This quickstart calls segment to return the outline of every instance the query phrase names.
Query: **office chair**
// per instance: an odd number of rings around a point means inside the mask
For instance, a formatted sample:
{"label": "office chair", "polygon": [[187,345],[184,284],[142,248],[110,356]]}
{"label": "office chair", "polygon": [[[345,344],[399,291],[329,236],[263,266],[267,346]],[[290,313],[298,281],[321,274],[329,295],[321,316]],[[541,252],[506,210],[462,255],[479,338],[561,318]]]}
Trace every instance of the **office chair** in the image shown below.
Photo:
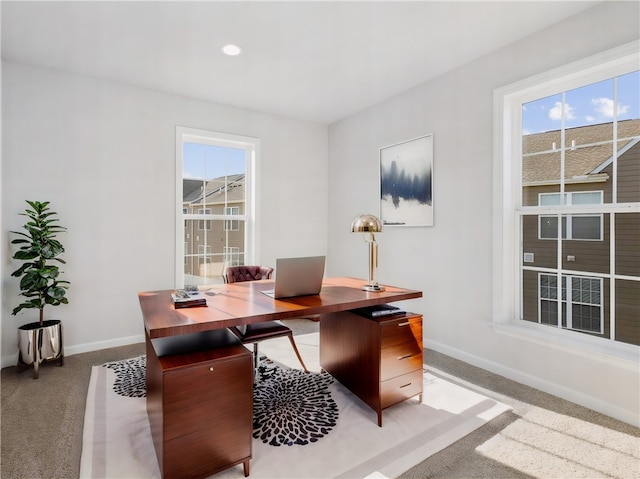
{"label": "office chair", "polygon": [[[279,321],[268,321],[258,323],[245,325],[236,327],[234,326],[227,328],[244,344],[253,343],[254,365],[257,369],[258,363],[258,344],[260,341],[287,336],[294,351],[304,371],[308,372],[295,343],[292,330]],[[258,266],[243,266],[237,266],[227,267],[223,276],[225,283],[233,283],[247,281],[252,281],[271,278],[274,268]]]}

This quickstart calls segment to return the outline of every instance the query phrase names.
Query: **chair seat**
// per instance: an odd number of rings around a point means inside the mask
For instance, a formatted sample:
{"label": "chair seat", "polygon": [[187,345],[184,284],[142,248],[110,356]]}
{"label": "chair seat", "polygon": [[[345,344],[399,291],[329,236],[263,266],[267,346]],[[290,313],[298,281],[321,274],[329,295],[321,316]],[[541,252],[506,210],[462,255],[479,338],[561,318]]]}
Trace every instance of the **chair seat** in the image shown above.
{"label": "chair seat", "polygon": [[243,342],[254,342],[269,338],[273,338],[291,335],[292,333],[291,329],[279,322],[273,321],[268,321],[259,323],[246,325],[245,331],[242,335],[241,340]]}
{"label": "chair seat", "polygon": [[[258,343],[263,340],[281,337],[288,337],[292,347],[305,372],[309,372],[308,371],[298,350],[294,340],[292,330],[279,321],[269,321],[240,326],[232,326],[228,328],[243,344],[249,343],[253,343],[254,355],[254,367],[258,368]],[[273,268],[260,266],[244,265],[239,266],[233,266],[226,268],[223,278],[226,283],[231,283],[264,279],[270,279],[273,272]]]}

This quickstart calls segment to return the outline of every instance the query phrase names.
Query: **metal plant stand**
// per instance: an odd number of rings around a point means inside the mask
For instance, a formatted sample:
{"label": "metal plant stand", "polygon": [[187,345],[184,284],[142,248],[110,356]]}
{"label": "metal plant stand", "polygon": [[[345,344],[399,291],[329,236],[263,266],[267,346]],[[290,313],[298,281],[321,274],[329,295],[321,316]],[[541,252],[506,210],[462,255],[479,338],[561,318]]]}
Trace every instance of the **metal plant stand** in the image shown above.
{"label": "metal plant stand", "polygon": [[40,364],[46,361],[50,361],[59,359],[61,367],[64,363],[64,357],[62,333],[62,322],[59,320],[45,320],[42,325],[38,322],[30,323],[19,327],[18,332],[18,338],[19,352],[18,365],[23,365],[28,366],[33,364],[34,370],[34,379],[38,378]]}

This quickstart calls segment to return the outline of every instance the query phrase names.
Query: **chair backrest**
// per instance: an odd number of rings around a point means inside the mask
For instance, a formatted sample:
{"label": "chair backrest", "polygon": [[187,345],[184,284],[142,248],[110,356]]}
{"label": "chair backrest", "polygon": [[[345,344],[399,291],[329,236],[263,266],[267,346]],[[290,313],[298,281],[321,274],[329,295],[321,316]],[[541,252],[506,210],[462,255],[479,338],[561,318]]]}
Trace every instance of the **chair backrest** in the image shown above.
{"label": "chair backrest", "polygon": [[242,265],[238,266],[227,267],[224,276],[225,283],[231,283],[247,281],[252,281],[264,279],[270,279],[274,270],[273,268],[261,266]]}

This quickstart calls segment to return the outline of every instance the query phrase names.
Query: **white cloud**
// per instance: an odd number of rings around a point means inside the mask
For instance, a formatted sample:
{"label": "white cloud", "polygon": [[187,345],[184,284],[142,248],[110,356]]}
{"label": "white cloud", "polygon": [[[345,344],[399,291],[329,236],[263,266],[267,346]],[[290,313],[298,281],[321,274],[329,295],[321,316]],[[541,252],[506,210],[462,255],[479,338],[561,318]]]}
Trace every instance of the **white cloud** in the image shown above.
{"label": "white cloud", "polygon": [[[594,105],[596,111],[602,116],[606,118],[613,118],[614,112],[614,100],[607,98],[596,98],[591,100],[592,105]],[[618,115],[621,115],[627,112],[630,106],[626,105],[618,104]]]}
{"label": "white cloud", "polygon": [[[562,120],[562,102],[555,102],[555,105],[549,111],[549,118],[552,120]],[[573,108],[567,103],[565,103],[565,120],[571,120],[576,118],[573,112]]]}

